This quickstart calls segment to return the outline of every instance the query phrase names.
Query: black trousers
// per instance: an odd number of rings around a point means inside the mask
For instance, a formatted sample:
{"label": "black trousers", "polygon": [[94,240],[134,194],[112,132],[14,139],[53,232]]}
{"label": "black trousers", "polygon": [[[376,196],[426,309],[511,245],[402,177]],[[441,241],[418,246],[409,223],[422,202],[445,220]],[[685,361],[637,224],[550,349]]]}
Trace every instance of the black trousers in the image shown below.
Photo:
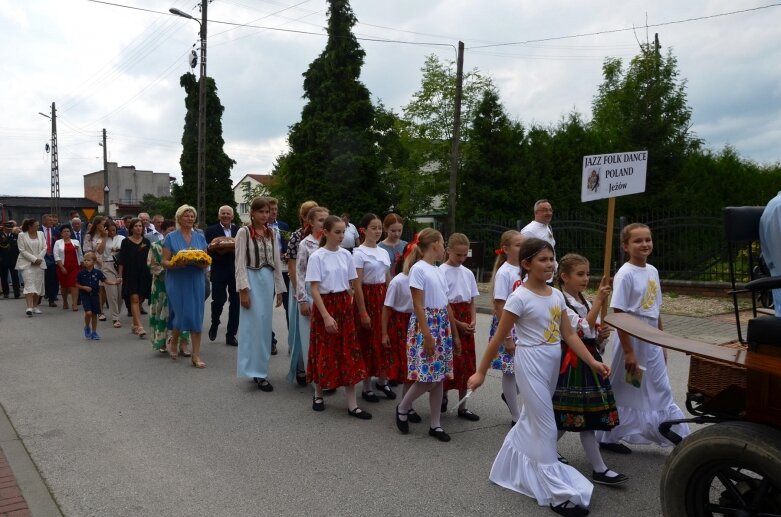
{"label": "black trousers", "polygon": [[58,299],[59,283],[56,274],[56,264],[53,255],[45,255],[44,258],[47,266],[44,272],[44,278],[45,298],[52,302]]}
{"label": "black trousers", "polygon": [[229,336],[236,336],[239,324],[239,308],[240,306],[239,295],[236,289],[235,273],[231,272],[223,272],[212,268],[211,275],[212,298],[211,309],[211,314],[212,324],[219,324],[224,305],[227,301],[229,305],[228,310],[228,320],[226,334]]}
{"label": "black trousers", "polygon": [[[20,295],[20,285],[18,272],[15,268],[15,259],[13,262],[9,257],[7,260],[3,259],[0,263],[0,283],[2,287],[2,291],[4,295],[8,295],[9,291],[8,274],[10,273],[14,296],[17,297]],[[14,262],[14,264],[10,263]]]}

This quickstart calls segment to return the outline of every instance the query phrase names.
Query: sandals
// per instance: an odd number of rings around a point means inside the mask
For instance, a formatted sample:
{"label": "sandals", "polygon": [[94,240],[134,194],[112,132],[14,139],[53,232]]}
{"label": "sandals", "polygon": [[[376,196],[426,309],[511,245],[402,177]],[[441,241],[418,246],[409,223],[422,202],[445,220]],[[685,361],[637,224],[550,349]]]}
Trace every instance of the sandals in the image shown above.
{"label": "sandals", "polygon": [[113,327],[116,328],[121,328],[122,326],[121,322],[118,320],[114,320],[113,323]]}
{"label": "sandals", "polygon": [[178,353],[179,356],[186,357],[190,357],[193,355],[184,347],[182,347],[180,346]]}
{"label": "sandals", "polygon": [[322,396],[313,396],[312,410],[317,411],[324,411],[325,407],[324,400]]}
{"label": "sandals", "polygon": [[101,321],[106,321],[107,319],[105,315],[103,314],[99,314],[98,316],[98,320]]}
{"label": "sandals", "polygon": [[192,366],[199,369],[203,369],[206,368],[206,363],[200,360],[196,360],[195,358],[191,358]]}
{"label": "sandals", "polygon": [[430,428],[428,434],[433,437],[443,442],[449,442],[451,438],[440,426],[435,428]]}
{"label": "sandals", "polygon": [[565,501],[565,502],[555,506],[551,502],[550,507],[555,513],[568,517],[583,517],[589,514],[589,510],[577,505],[569,500]]}
{"label": "sandals", "polygon": [[359,406],[351,410],[349,408],[347,411],[350,416],[355,417],[362,420],[368,420],[372,418],[371,414],[363,410]]}
{"label": "sandals", "polygon": [[178,356],[177,355],[176,351],[171,346],[173,343],[170,337],[169,338],[166,343],[166,347],[165,350],[168,354],[172,361],[176,361]]}
{"label": "sandals", "polygon": [[141,326],[140,326],[136,328],[137,333],[140,339],[145,339],[147,335],[145,329]]}
{"label": "sandals", "polygon": [[396,400],[396,393],[392,390],[388,384],[382,385],[375,381],[375,388],[379,391],[383,393],[388,400]]}
{"label": "sandals", "polygon": [[479,421],[480,417],[468,409],[459,409],[457,413],[458,417],[472,422]]}

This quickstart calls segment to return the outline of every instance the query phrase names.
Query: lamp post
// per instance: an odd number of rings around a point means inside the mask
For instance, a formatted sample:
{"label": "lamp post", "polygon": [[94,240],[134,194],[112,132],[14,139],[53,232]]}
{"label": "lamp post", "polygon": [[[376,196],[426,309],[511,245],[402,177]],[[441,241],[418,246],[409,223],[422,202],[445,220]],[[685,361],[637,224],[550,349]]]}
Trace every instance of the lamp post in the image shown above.
{"label": "lamp post", "polygon": [[206,62],[207,12],[208,0],[201,0],[201,20],[176,8],[170,8],[169,12],[174,15],[193,20],[199,23],[200,27],[200,65],[199,88],[198,133],[197,178],[197,197],[196,208],[198,215],[198,222],[201,229],[205,229],[205,146],[206,112]]}
{"label": "lamp post", "polygon": [[108,178],[107,163],[106,129],[103,127],[102,134],[102,141],[97,144],[103,148],[103,170],[104,192],[103,200],[104,212],[106,216],[110,216],[109,199],[109,191],[110,191]]}

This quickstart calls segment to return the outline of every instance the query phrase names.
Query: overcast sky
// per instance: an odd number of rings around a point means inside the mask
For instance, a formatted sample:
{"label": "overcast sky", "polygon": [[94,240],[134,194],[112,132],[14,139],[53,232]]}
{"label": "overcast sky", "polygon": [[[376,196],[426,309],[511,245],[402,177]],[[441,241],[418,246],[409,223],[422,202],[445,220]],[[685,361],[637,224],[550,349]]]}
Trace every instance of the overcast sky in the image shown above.
{"label": "overcast sky", "polygon": [[[445,60],[454,58],[458,39],[466,43],[465,65],[492,77],[510,115],[524,123],[553,124],[574,108],[590,119],[591,101],[601,81],[601,66],[606,56],[629,59],[637,53],[638,43],[658,32],[664,52],[671,46],[685,80],[696,134],[715,150],[729,143],[744,157],[763,163],[781,162],[781,6],[646,29],[645,26],[771,5],[771,1],[630,1],[434,0],[353,0],[352,6],[359,22],[354,31],[359,37],[400,40],[414,44],[360,41],[366,53],[362,79],[377,100],[399,112],[419,87],[424,56],[433,52]],[[0,0],[0,17],[2,117],[0,121],[0,194],[49,196],[50,157],[43,148],[50,138],[51,122],[37,113],[49,113],[52,101],[57,103],[61,196],[83,196],[83,174],[102,170],[101,129],[107,128],[109,161],[181,177],[178,163],[184,116],[184,92],[177,79],[189,69],[187,55],[198,38],[198,24],[186,19],[80,0]],[[300,119],[303,71],[325,46],[326,0],[214,0],[209,6],[209,19],[316,33],[310,34],[235,27],[210,21],[208,28],[208,74],[215,79],[224,109],[223,127],[227,153],[238,162],[231,173],[235,182],[247,173],[269,173],[276,156],[285,150],[288,127]],[[115,0],[119,4],[166,12],[170,6],[200,17],[196,0]],[[520,42],[633,27],[637,30],[534,43],[475,48],[483,45]]]}

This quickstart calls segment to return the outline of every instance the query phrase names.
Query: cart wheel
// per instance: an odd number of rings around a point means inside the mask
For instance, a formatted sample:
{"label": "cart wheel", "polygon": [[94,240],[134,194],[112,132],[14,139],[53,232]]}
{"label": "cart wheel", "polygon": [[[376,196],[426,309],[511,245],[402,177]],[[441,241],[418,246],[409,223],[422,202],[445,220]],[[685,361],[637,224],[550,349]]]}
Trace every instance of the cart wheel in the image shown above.
{"label": "cart wheel", "polygon": [[726,422],[713,425],[693,433],[674,449],[665,463],[660,484],[662,514],[667,517],[729,515],[752,516],[781,516],[781,431],[764,425],[741,422]]}

